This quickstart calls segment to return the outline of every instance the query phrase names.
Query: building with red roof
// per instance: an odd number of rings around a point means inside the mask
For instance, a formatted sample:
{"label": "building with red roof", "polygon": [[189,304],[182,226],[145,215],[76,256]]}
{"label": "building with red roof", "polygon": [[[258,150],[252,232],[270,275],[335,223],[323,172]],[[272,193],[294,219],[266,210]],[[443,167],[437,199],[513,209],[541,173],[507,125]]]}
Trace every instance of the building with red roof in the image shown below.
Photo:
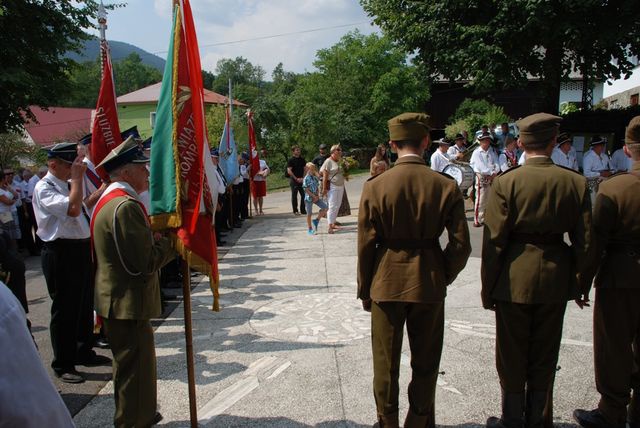
{"label": "building with red roof", "polygon": [[31,109],[38,122],[29,122],[24,125],[25,133],[25,139],[29,144],[33,144],[44,147],[63,141],[76,141],[83,136],[89,133],[91,122],[92,109],[88,108],[51,107],[45,110],[37,106],[30,106]]}

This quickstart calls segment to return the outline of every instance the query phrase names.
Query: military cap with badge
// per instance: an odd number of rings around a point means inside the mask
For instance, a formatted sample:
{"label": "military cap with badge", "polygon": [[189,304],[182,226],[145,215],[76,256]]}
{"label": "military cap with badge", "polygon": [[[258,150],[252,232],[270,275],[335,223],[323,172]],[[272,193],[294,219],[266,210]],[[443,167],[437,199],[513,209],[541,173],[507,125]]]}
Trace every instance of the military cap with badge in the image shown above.
{"label": "military cap with badge", "polygon": [[104,168],[107,172],[111,172],[122,166],[131,163],[149,163],[149,158],[145,156],[142,150],[133,136],[129,136],[125,141],[110,152],[97,166]]}
{"label": "military cap with badge", "polygon": [[77,156],[78,156],[76,147],[77,147],[76,143],[65,142],[56,144],[45,149],[47,152],[47,159],[58,159],[68,163],[73,163]]}

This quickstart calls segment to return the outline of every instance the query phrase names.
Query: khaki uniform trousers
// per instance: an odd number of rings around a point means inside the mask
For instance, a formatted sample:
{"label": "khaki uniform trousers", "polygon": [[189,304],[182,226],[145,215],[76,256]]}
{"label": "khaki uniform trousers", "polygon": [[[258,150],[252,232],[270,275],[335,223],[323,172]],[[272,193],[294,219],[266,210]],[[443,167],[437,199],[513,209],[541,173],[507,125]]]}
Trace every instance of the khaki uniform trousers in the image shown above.
{"label": "khaki uniform trousers", "polygon": [[113,356],[113,370],[115,410],[114,424],[115,428],[141,428],[150,426],[157,410],[156,360],[153,331],[149,320],[130,320],[104,319],[105,330],[110,344]]}
{"label": "khaki uniform trousers", "polygon": [[374,375],[373,384],[374,394],[378,416],[392,415],[398,412],[399,376],[404,326],[406,322],[411,355],[412,378],[408,388],[410,412],[416,415],[431,415],[435,398],[435,391],[443,343],[444,319],[444,302],[424,303],[390,302],[373,302],[371,315],[372,323],[372,342]]}
{"label": "khaki uniform trousers", "polygon": [[522,304],[500,301],[496,303],[496,364],[501,386],[505,393],[520,393],[525,391],[525,385],[527,391],[548,393],[553,386],[561,339],[564,315],[566,308],[566,302],[549,304]]}
{"label": "khaki uniform trousers", "polygon": [[[633,423],[640,422],[639,394],[640,390],[640,331],[640,289],[620,288],[596,288],[596,297],[594,307],[594,354],[596,387],[601,396],[598,408],[611,424],[625,424],[627,420]],[[627,418],[627,406],[631,402],[629,413]],[[633,389],[633,400],[630,400],[630,393]]]}

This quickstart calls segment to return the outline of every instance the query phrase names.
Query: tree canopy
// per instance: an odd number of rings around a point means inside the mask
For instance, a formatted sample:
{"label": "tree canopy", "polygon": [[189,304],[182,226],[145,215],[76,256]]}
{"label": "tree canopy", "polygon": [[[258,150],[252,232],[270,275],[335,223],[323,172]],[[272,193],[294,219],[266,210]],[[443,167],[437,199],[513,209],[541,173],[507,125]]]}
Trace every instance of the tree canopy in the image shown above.
{"label": "tree canopy", "polygon": [[75,50],[79,47],[79,42],[89,37],[83,30],[92,26],[90,20],[97,12],[97,3],[93,0],[78,1],[72,0],[44,1],[26,0],[4,0],[0,5],[0,62],[0,94],[0,132],[19,129],[26,118],[35,119],[29,108],[32,104],[47,107],[53,105],[70,87],[68,73],[74,61],[64,58],[65,52]]}
{"label": "tree canopy", "polygon": [[356,31],[343,36],[339,42],[330,48],[318,50],[314,65],[319,71],[300,76],[295,89],[287,101],[287,108],[296,140],[301,145],[316,148],[321,142],[329,145],[339,143],[347,147],[374,146],[388,139],[386,121],[401,112],[419,109],[428,98],[428,90],[414,66],[408,64],[405,52],[394,45],[388,38],[373,34],[366,36]]}
{"label": "tree canopy", "polygon": [[531,77],[540,79],[544,87],[545,111],[557,114],[560,84],[573,70],[599,81],[620,77],[630,72],[634,65],[628,58],[640,55],[640,3],[636,0],[563,0],[549,1],[527,0],[434,0],[426,2],[397,0],[360,0],[363,7],[385,33],[408,51],[415,52],[417,62],[422,65],[430,79],[467,80],[476,90],[481,91],[516,87],[524,84]]}

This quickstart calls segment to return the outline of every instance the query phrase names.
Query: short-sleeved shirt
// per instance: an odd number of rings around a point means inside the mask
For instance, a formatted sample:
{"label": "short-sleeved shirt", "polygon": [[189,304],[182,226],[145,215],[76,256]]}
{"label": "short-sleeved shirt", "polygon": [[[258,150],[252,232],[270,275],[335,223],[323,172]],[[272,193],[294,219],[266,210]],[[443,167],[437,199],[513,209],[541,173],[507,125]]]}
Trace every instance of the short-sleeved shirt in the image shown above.
{"label": "short-sleeved shirt", "polygon": [[[293,175],[297,178],[302,178],[304,175],[304,170],[306,163],[305,158],[301,157],[291,157],[288,162],[287,167],[291,168]],[[294,177],[289,177],[292,178]]]}
{"label": "short-sleeved shirt", "polygon": [[[304,177],[302,185],[303,189],[308,189],[313,194],[317,196],[319,192],[319,180],[315,175],[308,174]],[[313,201],[312,197],[307,193],[305,191],[305,201]]]}
{"label": "short-sleeved shirt", "polygon": [[85,215],[81,214],[76,217],[72,217],[67,214],[69,203],[69,191],[67,182],[57,178],[49,172],[36,184],[33,199],[33,205],[35,217],[38,227],[37,235],[44,241],[49,242],[58,239],[88,239],[90,235],[89,225]]}
{"label": "short-sleeved shirt", "polygon": [[332,185],[339,186],[344,186],[344,177],[341,171],[339,163],[335,161],[330,157],[325,160],[320,170],[321,173],[326,170],[328,173],[328,177]]}

